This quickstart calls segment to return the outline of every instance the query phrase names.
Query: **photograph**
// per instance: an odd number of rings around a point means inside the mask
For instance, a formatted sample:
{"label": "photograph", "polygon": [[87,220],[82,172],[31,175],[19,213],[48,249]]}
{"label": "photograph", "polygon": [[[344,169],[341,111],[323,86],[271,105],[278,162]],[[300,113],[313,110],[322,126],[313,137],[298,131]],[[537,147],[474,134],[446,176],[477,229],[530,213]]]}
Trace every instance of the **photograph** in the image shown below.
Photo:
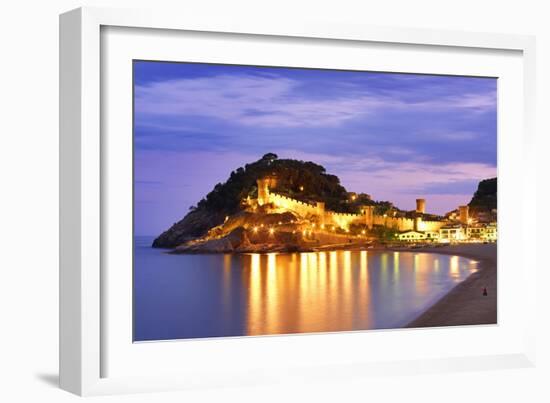
{"label": "photograph", "polygon": [[492,77],[274,66],[236,65],[135,59],[133,63],[133,207],[133,252],[133,342],[229,337],[258,336],[497,324],[497,77]]}

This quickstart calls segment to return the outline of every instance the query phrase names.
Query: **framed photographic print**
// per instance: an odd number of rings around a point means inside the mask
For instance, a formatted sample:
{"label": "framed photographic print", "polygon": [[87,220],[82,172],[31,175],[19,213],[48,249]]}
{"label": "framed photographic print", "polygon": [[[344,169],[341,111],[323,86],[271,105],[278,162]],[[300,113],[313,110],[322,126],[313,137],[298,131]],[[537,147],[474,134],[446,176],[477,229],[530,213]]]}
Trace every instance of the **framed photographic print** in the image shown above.
{"label": "framed photographic print", "polygon": [[535,169],[527,157],[532,150],[533,38],[521,36],[360,27],[313,23],[304,25],[185,19],[150,12],[80,9],[61,15],[61,152],[60,378],[62,387],[77,394],[104,394],[291,380],[297,376],[317,379],[328,374],[412,373],[422,371],[530,366],[533,359],[532,322],[527,315],[536,298],[524,280],[536,267],[527,248],[530,229],[528,192],[516,191],[531,186],[529,173]]}
{"label": "framed photographic print", "polygon": [[[497,215],[496,78],[195,63],[135,60],[133,64],[134,88],[134,284],[134,341],[379,329],[409,326],[435,326],[497,323],[497,290],[496,265]],[[432,308],[423,319],[414,319],[453,288],[456,297]],[[460,293],[453,287],[466,279]]]}

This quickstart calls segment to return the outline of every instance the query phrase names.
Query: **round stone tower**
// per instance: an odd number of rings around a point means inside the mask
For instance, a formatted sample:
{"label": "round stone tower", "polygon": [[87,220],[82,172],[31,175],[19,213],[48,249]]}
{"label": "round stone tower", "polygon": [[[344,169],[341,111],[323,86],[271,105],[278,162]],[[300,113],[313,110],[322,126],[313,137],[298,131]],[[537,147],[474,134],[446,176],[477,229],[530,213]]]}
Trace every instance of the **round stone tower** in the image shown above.
{"label": "round stone tower", "polygon": [[424,199],[418,198],[420,199],[416,199],[416,212],[419,213],[424,214],[425,212],[425,199]]}
{"label": "round stone tower", "polygon": [[459,206],[459,221],[463,224],[468,224],[469,216],[469,206],[467,205],[461,205],[463,206]]}
{"label": "round stone tower", "polygon": [[269,199],[269,182],[270,182],[269,178],[263,178],[257,180],[257,200],[259,205],[261,206],[268,203]]}

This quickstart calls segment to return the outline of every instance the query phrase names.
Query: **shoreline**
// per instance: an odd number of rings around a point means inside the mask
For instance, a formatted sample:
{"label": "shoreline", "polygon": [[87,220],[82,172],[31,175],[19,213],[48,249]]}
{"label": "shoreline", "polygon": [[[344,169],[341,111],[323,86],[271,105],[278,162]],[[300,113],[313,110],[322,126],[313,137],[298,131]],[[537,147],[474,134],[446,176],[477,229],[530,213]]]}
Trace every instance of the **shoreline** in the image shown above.
{"label": "shoreline", "polygon": [[[497,243],[490,244],[461,244],[435,248],[423,248],[417,251],[462,256],[479,262],[479,269],[454,287],[446,294],[409,323],[403,328],[444,327],[449,326],[472,325],[497,324]],[[487,288],[488,295],[483,297],[483,288]]]}

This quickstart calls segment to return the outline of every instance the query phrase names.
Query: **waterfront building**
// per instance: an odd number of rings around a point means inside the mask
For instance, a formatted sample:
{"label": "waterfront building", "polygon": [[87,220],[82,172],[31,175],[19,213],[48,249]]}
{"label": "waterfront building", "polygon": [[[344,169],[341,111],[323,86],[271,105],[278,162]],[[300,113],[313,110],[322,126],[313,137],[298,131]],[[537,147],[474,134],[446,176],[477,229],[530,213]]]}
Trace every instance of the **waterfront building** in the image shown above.
{"label": "waterfront building", "polygon": [[463,241],[467,239],[468,237],[467,231],[467,227],[461,224],[449,224],[440,228],[440,232],[439,237],[440,242],[448,242]]}
{"label": "waterfront building", "polygon": [[439,232],[435,231],[427,231],[407,230],[409,231],[404,231],[395,235],[399,241],[409,242],[426,241],[430,241],[434,242],[438,240],[439,236]]}

